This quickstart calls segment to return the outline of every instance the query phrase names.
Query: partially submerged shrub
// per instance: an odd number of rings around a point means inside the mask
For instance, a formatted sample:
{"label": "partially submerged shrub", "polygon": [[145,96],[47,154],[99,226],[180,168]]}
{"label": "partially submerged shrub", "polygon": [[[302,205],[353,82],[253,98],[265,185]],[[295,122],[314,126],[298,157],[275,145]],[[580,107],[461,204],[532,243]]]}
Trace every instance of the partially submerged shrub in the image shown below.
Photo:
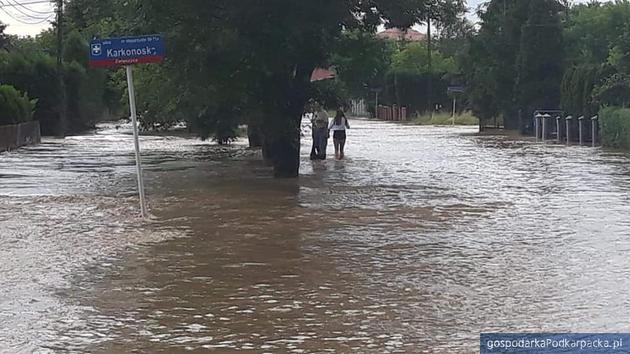
{"label": "partially submerged shrub", "polygon": [[22,94],[12,86],[6,85],[0,85],[0,125],[8,125],[31,121],[32,120],[36,103],[36,100],[30,100],[26,94]]}

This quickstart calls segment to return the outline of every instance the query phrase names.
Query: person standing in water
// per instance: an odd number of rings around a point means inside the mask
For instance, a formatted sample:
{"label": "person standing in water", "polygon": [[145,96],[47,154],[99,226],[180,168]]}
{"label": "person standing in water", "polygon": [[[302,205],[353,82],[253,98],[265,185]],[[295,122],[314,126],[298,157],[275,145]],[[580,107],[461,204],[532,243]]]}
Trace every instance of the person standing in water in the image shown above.
{"label": "person standing in water", "polygon": [[338,109],[335,116],[334,120],[330,122],[329,129],[331,131],[333,131],[333,138],[335,150],[335,157],[339,160],[344,159],[345,155],[344,150],[346,142],[347,137],[346,132],[347,129],[351,129],[349,123],[344,113],[341,109]]}
{"label": "person standing in water", "polygon": [[313,125],[313,131],[314,147],[313,151],[315,154],[311,156],[311,159],[315,159],[326,160],[326,153],[329,135],[329,130],[327,129],[329,122],[329,118],[328,114],[320,104],[314,115],[312,123]]}

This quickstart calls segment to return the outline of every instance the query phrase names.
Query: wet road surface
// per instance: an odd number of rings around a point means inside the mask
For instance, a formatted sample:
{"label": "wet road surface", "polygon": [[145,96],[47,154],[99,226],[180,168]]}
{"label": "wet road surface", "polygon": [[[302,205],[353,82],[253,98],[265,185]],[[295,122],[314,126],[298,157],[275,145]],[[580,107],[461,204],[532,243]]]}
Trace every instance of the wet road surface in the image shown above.
{"label": "wet road surface", "polygon": [[47,142],[0,156],[0,351],[179,352],[213,350],[217,352],[476,352],[480,331],[625,332],[630,322],[630,155],[598,149],[544,145],[511,137],[474,135],[474,128],[417,127],[356,120],[349,134],[347,161],[309,162],[310,140],[304,138],[300,180],[273,180],[257,152],[246,149],[242,142],[226,148],[179,137],[143,137],[148,193],[154,220],[139,223],[131,139],[127,130],[105,125],[95,134]]}

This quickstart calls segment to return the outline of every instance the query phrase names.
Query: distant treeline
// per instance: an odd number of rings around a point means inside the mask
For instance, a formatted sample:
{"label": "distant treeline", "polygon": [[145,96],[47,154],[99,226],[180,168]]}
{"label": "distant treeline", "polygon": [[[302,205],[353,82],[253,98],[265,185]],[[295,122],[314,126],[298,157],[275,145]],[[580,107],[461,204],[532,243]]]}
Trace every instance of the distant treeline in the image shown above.
{"label": "distant treeline", "polygon": [[[630,91],[630,2],[624,0],[606,3],[593,3],[568,6],[566,1],[546,0],[492,0],[480,10],[481,25],[478,31],[470,36],[470,49],[458,58],[466,70],[469,103],[478,117],[487,122],[498,121],[508,128],[526,130],[531,129],[531,119],[534,109],[561,109],[567,115],[592,117],[604,107],[612,106],[626,107]],[[607,130],[620,119],[615,119],[615,123],[608,122]],[[611,116],[608,109],[602,118]]]}

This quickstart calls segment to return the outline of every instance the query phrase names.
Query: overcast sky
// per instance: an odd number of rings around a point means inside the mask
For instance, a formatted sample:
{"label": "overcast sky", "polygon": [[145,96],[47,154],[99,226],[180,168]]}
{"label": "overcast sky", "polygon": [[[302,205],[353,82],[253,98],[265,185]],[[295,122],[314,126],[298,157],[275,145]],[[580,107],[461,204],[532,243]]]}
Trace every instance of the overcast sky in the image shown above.
{"label": "overcast sky", "polygon": [[[55,19],[51,16],[53,15],[54,7],[50,4],[35,0],[15,0],[10,3],[16,3],[25,4],[22,6],[7,6],[9,3],[0,1],[0,21],[9,25],[6,32],[10,34],[27,35],[35,35],[50,26],[50,20]],[[468,0],[468,6],[471,12],[471,17],[478,5],[488,0]],[[583,2],[588,2],[588,0],[573,0],[577,3]]]}
{"label": "overcast sky", "polygon": [[[44,29],[50,27],[50,21],[54,20],[54,6],[50,3],[40,0],[14,0],[10,1],[0,1],[0,22],[9,25],[5,33],[23,35],[35,35]],[[16,4],[24,4],[19,6]]]}
{"label": "overcast sky", "polygon": [[[467,1],[470,11],[474,12],[479,4],[481,4],[485,2],[487,2],[487,0],[469,0]],[[583,3],[587,3],[591,1],[592,0],[570,0],[571,3],[576,4]],[[598,0],[598,2],[608,2],[612,0],[610,0]]]}

